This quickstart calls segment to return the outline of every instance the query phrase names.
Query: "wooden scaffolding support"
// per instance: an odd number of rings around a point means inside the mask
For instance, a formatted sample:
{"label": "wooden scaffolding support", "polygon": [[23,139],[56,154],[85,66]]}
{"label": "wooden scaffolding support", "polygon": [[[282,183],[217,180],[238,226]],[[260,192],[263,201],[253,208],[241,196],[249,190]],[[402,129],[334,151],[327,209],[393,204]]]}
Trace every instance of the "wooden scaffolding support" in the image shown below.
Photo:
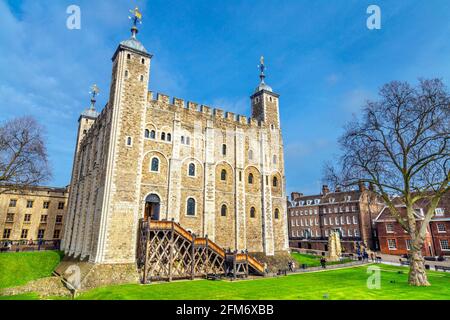
{"label": "wooden scaffolding support", "polygon": [[227,252],[207,238],[198,238],[173,221],[150,221],[140,220],[137,260],[137,264],[141,274],[142,283],[149,283],[153,281],[170,281],[178,279],[194,279],[211,275],[218,276],[247,277],[251,272],[260,275],[264,275],[264,267],[253,258],[249,257],[247,253]]}

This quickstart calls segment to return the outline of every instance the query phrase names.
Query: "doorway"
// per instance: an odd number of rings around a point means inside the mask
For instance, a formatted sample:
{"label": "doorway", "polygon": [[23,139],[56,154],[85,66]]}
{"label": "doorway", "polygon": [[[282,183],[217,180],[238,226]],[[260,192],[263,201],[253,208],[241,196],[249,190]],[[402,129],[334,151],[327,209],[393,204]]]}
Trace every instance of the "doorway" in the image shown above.
{"label": "doorway", "polygon": [[144,219],[146,220],[150,219],[155,221],[159,221],[160,219],[160,199],[158,195],[154,194],[150,194],[145,200],[145,206]]}

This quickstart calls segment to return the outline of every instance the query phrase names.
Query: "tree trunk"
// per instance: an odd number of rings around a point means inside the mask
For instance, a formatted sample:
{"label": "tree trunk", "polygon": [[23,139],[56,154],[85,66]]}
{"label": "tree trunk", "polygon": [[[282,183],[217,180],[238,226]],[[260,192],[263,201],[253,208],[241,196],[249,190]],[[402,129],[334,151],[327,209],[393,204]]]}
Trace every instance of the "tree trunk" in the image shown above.
{"label": "tree trunk", "polygon": [[425,261],[420,250],[416,250],[412,251],[411,250],[410,259],[409,284],[413,286],[430,286],[427,276],[425,266]]}

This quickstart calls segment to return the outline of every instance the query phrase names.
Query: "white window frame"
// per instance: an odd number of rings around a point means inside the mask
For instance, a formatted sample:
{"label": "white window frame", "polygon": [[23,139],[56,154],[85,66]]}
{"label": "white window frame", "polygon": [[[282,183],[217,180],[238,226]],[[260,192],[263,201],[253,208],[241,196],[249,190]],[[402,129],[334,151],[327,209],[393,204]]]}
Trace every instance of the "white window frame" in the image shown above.
{"label": "white window frame", "polygon": [[[391,250],[397,250],[397,246],[396,239],[387,239],[388,249]],[[391,241],[395,242],[394,243],[394,247],[391,246]]]}
{"label": "white window frame", "polygon": [[[439,241],[440,245],[442,251],[450,251],[450,249],[449,240],[445,239],[442,239]],[[446,242],[447,244],[447,248],[444,248],[442,244],[444,243],[442,242]]]}
{"label": "white window frame", "polygon": [[435,211],[435,215],[438,216],[444,216],[445,213],[443,208],[436,208]]}
{"label": "white window frame", "polygon": [[[392,223],[386,223],[386,233],[390,234],[394,234],[395,233],[394,230],[394,224]],[[393,228],[389,228],[390,225]]]}
{"label": "white window frame", "polygon": [[[446,233],[447,231],[446,232],[446,228],[445,224],[441,223],[438,223],[437,225],[437,229],[438,233]],[[438,227],[442,226],[443,227],[442,231],[441,228]]]}

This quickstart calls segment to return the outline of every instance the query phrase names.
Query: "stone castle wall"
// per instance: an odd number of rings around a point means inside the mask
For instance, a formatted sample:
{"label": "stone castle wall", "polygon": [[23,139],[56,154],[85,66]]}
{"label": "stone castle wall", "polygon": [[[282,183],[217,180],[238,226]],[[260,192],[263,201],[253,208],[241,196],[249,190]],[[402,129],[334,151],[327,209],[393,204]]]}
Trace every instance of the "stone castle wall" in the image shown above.
{"label": "stone castle wall", "polygon": [[[79,132],[82,138],[78,141],[72,177],[72,191],[70,198],[68,231],[63,244],[66,253],[98,263],[129,263],[135,261],[137,227],[139,219],[144,217],[145,200],[149,194],[156,194],[161,200],[160,214],[162,219],[173,219],[189,230],[201,236],[207,235],[223,247],[233,249],[247,249],[252,252],[264,252],[268,254],[288,249],[283,147],[278,112],[278,95],[263,92],[251,101],[255,108],[266,114],[257,118],[249,118],[231,113],[175,98],[171,101],[167,95],[157,94],[155,100],[148,90],[151,57],[120,46],[114,58],[110,99],[108,104],[95,121],[81,118]],[[186,215],[188,198],[195,198],[196,212],[194,216]],[[150,171],[153,158],[158,158],[159,166],[157,173]],[[188,173],[190,164],[195,164],[195,174],[192,178]],[[145,131],[155,131],[155,137],[145,137]],[[226,206],[226,215],[222,214],[222,206]]]}

